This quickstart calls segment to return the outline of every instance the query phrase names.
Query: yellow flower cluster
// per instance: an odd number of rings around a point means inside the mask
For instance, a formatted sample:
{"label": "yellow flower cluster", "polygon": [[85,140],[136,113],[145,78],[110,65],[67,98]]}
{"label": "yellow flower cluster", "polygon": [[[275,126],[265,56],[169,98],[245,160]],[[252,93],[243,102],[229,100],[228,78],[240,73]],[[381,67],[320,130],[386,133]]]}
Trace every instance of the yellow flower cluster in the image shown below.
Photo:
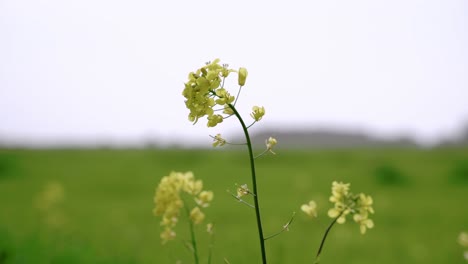
{"label": "yellow flower cluster", "polygon": [[232,112],[228,105],[234,102],[235,97],[231,95],[223,88],[224,80],[232,72],[238,72],[238,84],[244,87],[247,75],[247,70],[244,68],[240,68],[239,71],[229,69],[227,64],[221,65],[219,59],[215,59],[214,61],[209,63],[193,72],[189,73],[188,80],[182,94],[185,98],[185,105],[190,110],[189,117],[188,115],[190,121],[196,123],[198,119],[204,116],[208,116],[208,127],[213,127],[222,122],[223,120],[223,116],[219,114],[214,114],[213,106],[217,105],[222,106],[225,114],[232,114]]}
{"label": "yellow flower cluster", "polygon": [[203,190],[203,184],[201,180],[196,180],[192,172],[188,172],[184,173],[180,172],[171,172],[168,176],[164,176],[157,187],[154,199],[155,205],[153,212],[156,216],[162,216],[162,219],[160,223],[164,230],[161,234],[162,243],[164,243],[175,238],[176,234],[174,228],[177,224],[181,209],[185,206],[187,206],[181,196],[185,194],[192,198],[195,201],[196,205],[190,212],[189,219],[195,224],[199,224],[203,222],[205,216],[200,208],[208,207],[213,198],[213,192]]}
{"label": "yellow flower cluster", "polygon": [[345,183],[333,181],[332,186],[332,196],[329,198],[330,202],[334,203],[334,207],[329,210],[328,213],[329,217],[333,218],[337,218],[337,223],[341,224],[345,223],[347,214],[353,215],[354,221],[360,225],[360,230],[363,235],[366,231],[366,230],[374,227],[374,223],[372,219],[369,219],[369,213],[373,214],[374,212],[372,205],[373,201],[372,197],[361,193],[359,195],[355,195],[350,192],[350,183]]}

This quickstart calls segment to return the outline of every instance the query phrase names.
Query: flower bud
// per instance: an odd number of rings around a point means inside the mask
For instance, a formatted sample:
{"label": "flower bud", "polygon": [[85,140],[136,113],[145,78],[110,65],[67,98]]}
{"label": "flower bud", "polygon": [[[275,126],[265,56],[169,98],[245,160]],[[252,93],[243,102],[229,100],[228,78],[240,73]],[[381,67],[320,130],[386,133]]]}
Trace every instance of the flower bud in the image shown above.
{"label": "flower bud", "polygon": [[240,69],[239,67],[238,76],[238,83],[240,86],[244,86],[245,84],[248,73],[246,68],[241,67]]}

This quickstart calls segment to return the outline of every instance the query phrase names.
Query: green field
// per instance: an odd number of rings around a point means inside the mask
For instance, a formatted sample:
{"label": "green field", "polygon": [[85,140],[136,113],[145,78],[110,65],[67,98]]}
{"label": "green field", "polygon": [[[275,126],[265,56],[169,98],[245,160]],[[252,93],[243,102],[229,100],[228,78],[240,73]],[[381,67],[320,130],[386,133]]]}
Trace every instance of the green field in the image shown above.
{"label": "green field", "polygon": [[[226,257],[232,264],[249,263],[260,263],[259,247],[253,210],[233,199],[226,190],[235,191],[235,184],[250,183],[247,151],[191,150],[5,150],[0,150],[0,263],[142,263],[192,263],[192,257],[183,244],[188,239],[187,226],[181,221],[178,225],[178,240],[162,246],[159,237],[159,219],[152,215],[154,191],[158,181],[172,170],[181,171],[192,170],[197,178],[203,179],[205,188],[214,191],[215,199],[206,211],[207,219],[215,223],[216,228],[213,263],[223,263]],[[464,263],[461,246],[457,244],[457,236],[463,230],[468,231],[468,149],[446,149],[428,150],[406,149],[365,150],[279,151],[277,155],[264,156],[257,160],[259,196],[266,235],[278,232],[294,211],[298,213],[289,231],[267,242],[268,263],[311,263],[327,224],[332,220],[326,216],[332,180],[351,182],[352,191],[369,193],[374,197],[375,227],[362,236],[356,223],[349,220],[346,224],[337,226],[330,232],[320,263]],[[61,226],[52,228],[44,223],[44,218],[35,207],[35,199],[50,181],[60,182],[65,189],[65,198],[59,209],[66,220]],[[319,203],[319,219],[309,220],[299,209],[300,205],[314,199]],[[202,258],[206,256],[207,238],[201,225],[198,230]]]}

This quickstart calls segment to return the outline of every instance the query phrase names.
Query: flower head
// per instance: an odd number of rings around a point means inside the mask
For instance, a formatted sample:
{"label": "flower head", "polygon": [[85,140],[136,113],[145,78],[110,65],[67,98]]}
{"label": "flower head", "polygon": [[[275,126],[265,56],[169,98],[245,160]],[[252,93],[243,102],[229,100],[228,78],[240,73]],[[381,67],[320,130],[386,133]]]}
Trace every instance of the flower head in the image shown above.
{"label": "flower head", "polygon": [[360,225],[360,230],[362,234],[366,233],[366,230],[374,227],[374,223],[372,219],[369,219],[369,214],[373,214],[374,210],[372,206],[373,200],[371,196],[360,193],[359,195],[355,195],[350,192],[350,184],[341,182],[334,181],[332,184],[332,194],[329,198],[330,202],[334,203],[334,207],[328,210],[328,216],[332,218],[337,218],[337,223],[342,224],[346,222],[347,215],[352,215],[354,221]]}
{"label": "flower head", "polygon": [[227,64],[220,64],[220,59],[216,59],[212,62],[209,62],[204,66],[193,72],[190,72],[182,94],[185,98],[185,105],[190,111],[189,116],[188,114],[189,121],[196,123],[201,117],[207,116],[208,120],[208,126],[213,127],[222,122],[223,116],[218,114],[214,115],[214,107],[217,105],[221,106],[225,109],[224,113],[230,115],[232,111],[227,106],[235,101],[235,97],[233,96],[223,87],[225,78],[228,77],[231,72],[238,72],[239,77],[239,83],[245,84],[245,80],[247,76],[247,71],[245,68],[241,68],[237,71],[229,68]]}
{"label": "flower head", "polygon": [[[186,195],[191,196],[196,204],[202,207],[207,207],[213,198],[213,193],[210,191],[203,191],[203,182],[200,180],[196,180],[192,172],[171,172],[168,176],[164,176],[160,181],[157,187],[154,199],[155,205],[153,212],[156,216],[163,216],[160,223],[164,230],[161,234],[162,243],[164,243],[175,238],[176,236],[174,229],[178,221],[180,214],[180,209],[187,206],[182,199],[181,195],[185,193]],[[202,222],[205,216],[198,206],[197,206],[191,210],[190,219],[197,224]]]}

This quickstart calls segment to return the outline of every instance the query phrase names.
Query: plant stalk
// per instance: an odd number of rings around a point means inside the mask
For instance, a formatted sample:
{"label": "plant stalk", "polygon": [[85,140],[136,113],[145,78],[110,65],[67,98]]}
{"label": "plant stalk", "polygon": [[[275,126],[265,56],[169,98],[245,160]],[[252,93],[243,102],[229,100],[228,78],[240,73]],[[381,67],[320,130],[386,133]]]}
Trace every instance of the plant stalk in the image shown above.
{"label": "plant stalk", "polygon": [[259,204],[259,196],[257,190],[255,166],[254,158],[251,140],[248,131],[248,129],[244,122],[242,118],[236,109],[232,104],[228,104],[240,122],[244,132],[246,138],[249,154],[250,163],[252,180],[253,196],[257,223],[262,259],[262,263],[265,264],[267,263],[265,245],[265,241],[263,233]]}
{"label": "plant stalk", "polygon": [[186,211],[189,224],[189,227],[191,235],[191,243],[192,245],[193,253],[195,264],[199,264],[198,252],[197,247],[196,239],[194,229],[194,225],[190,218],[190,214],[189,209],[185,206],[184,206]]}

